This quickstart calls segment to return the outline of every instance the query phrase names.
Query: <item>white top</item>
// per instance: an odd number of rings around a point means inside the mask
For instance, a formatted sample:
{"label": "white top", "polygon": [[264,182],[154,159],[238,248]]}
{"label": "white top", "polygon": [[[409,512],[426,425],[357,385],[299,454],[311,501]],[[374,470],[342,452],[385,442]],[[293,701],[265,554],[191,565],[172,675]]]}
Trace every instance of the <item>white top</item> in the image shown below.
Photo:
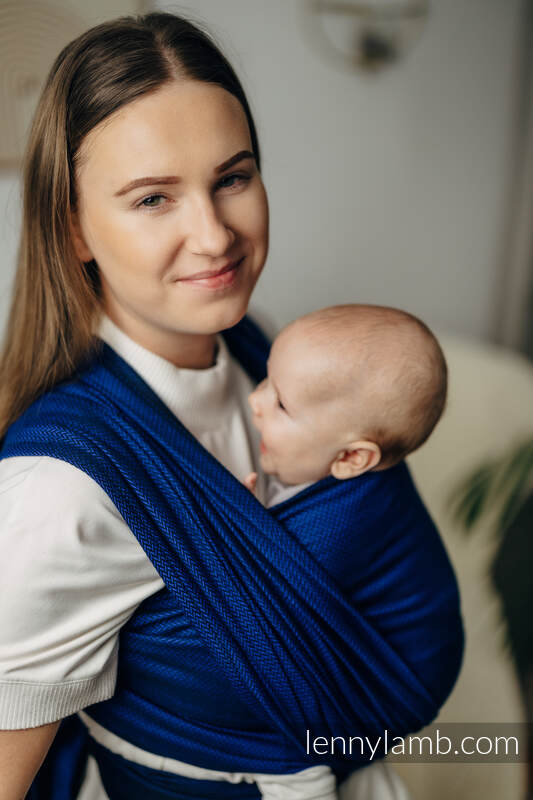
{"label": "white top", "polygon": [[307,487],[312,485],[312,482],[309,482],[297,485],[289,485],[282,482],[275,476],[267,476],[266,495],[266,499],[265,503],[266,507],[271,507],[281,503],[289,499]]}

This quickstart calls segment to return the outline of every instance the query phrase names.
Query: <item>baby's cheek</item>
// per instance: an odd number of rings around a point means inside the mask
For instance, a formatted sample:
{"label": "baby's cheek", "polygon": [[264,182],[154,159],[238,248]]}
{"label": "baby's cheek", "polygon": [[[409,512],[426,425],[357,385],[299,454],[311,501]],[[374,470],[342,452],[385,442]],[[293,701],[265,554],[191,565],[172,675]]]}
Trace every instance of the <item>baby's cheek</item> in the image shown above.
{"label": "baby's cheek", "polygon": [[282,424],[277,426],[275,431],[272,431],[274,441],[275,440],[277,452],[282,456],[289,458],[299,449],[299,442],[297,437],[287,424]]}
{"label": "baby's cheek", "polygon": [[279,447],[281,438],[279,434],[277,426],[269,420],[263,420],[263,423],[261,431],[263,441],[267,447],[271,449]]}

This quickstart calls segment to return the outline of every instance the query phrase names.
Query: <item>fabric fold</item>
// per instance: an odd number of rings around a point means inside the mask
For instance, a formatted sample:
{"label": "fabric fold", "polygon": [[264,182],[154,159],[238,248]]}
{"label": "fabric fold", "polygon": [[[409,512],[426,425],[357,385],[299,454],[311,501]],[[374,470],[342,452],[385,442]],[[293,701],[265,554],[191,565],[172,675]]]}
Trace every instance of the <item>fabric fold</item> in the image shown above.
{"label": "fabric fold", "polygon": [[[190,435],[139,375],[106,344],[97,358],[70,380],[42,396],[8,431],[0,457],[43,454],[68,461],[98,482],[114,503],[165,582],[166,588],[143,603],[121,633],[116,696],[85,711],[102,725],[140,747],[204,767],[282,773],[326,762],[342,776],[367,759],[341,751],[340,741],[359,736],[405,735],[430,723],[454,684],[461,661],[463,640],[457,586],[439,535],[417,494],[405,464],[344,483],[328,477],[269,511]],[[226,336],[230,349],[257,381],[264,376],[269,343],[247,318]],[[323,760],[305,751],[306,731],[339,743]],[[228,705],[228,725],[209,724],[208,696]]]}

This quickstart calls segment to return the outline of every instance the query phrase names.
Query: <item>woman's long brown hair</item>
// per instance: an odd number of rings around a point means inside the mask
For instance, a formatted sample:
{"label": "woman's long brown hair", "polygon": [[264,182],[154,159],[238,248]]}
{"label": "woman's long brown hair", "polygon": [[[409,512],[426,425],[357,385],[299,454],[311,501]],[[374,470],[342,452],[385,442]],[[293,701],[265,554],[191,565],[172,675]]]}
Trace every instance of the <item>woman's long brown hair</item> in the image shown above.
{"label": "woman's long brown hair", "polygon": [[66,46],[56,59],[42,92],[27,145],[23,171],[23,223],[13,295],[0,361],[0,440],[10,426],[36,398],[58,383],[70,377],[96,351],[99,341],[93,333],[99,310],[99,277],[97,263],[82,264],[75,254],[70,227],[71,214],[76,208],[76,166],[81,144],[88,133],[116,110],[140,96],[154,91],[172,80],[191,79],[219,85],[238,98],[247,116],[254,154],[260,169],[260,156],[255,125],[242,87],[232,68],[210,35],[184,18],[165,13],[153,13],[138,17],[123,17],[92,28]]}

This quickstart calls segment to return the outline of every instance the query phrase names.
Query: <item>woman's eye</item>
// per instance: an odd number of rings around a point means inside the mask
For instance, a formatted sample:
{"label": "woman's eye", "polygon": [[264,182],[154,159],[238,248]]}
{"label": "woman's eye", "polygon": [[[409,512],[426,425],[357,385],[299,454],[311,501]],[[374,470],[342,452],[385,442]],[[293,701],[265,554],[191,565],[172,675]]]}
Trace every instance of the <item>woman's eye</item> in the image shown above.
{"label": "woman's eye", "polygon": [[[251,178],[251,176],[244,174],[231,174],[223,178],[218,182],[217,187],[231,190],[249,182]],[[163,194],[152,194],[142,199],[136,206],[136,208],[145,209],[155,209],[163,205],[167,199]]]}
{"label": "woman's eye", "polygon": [[285,411],[285,408],[280,400],[278,398],[278,407],[283,410]]}
{"label": "woman's eye", "polygon": [[[224,188],[228,188],[230,189],[241,184],[246,183],[250,180],[250,176],[243,174],[231,174],[223,178],[218,182],[218,186]],[[236,183],[233,182],[236,181]]]}
{"label": "woman's eye", "polygon": [[137,204],[137,208],[145,208],[150,209],[159,207],[166,198],[160,194],[154,194],[144,198]]}

